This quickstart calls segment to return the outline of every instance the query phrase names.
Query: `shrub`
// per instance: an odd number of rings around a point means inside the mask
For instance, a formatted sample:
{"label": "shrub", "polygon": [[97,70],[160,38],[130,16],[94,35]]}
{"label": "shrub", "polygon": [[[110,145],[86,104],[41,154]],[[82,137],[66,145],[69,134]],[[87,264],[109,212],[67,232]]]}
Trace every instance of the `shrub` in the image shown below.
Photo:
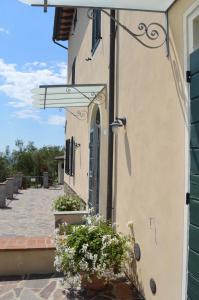
{"label": "shrub", "polygon": [[[126,261],[129,256],[129,242],[128,238],[117,233],[113,229],[101,216],[88,216],[86,219],[86,225],[75,226],[65,224],[61,226],[62,236],[60,237],[57,233],[56,240],[56,249],[55,266],[58,272],[63,272],[65,281],[66,281],[72,285],[79,285],[81,281],[86,279],[92,281],[92,277],[102,278],[108,281],[117,278],[124,270]],[[63,227],[65,227],[65,231],[64,233]]]}
{"label": "shrub", "polygon": [[54,201],[53,205],[53,209],[57,211],[78,211],[84,209],[85,209],[85,205],[83,201],[77,196],[60,196]]}

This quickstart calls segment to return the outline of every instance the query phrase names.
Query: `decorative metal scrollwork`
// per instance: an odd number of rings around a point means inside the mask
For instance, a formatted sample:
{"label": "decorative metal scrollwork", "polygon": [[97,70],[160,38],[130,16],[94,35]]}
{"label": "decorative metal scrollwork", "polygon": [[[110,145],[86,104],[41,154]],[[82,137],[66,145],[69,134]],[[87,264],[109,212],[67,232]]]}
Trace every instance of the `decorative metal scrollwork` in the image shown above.
{"label": "decorative metal scrollwork", "polygon": [[86,111],[81,111],[73,112],[68,109],[66,110],[76,118],[81,121],[87,120],[88,112]]}
{"label": "decorative metal scrollwork", "polygon": [[[111,16],[106,10],[102,9],[101,10],[101,11],[115,21],[116,24],[121,27],[140,43],[142,45],[148,48],[152,49],[156,49],[161,47],[167,42],[168,36],[167,30],[164,27],[164,26],[159,23],[155,22],[153,22],[148,25],[144,24],[143,22],[138,25],[138,29],[141,33],[136,33],[132,31],[127,27]],[[89,9],[87,13],[88,17],[88,18],[93,19],[94,17],[93,9]]]}
{"label": "decorative metal scrollwork", "polygon": [[94,12],[92,8],[90,8],[89,10],[88,8],[87,15],[89,19],[93,19],[94,17]]}
{"label": "decorative metal scrollwork", "polygon": [[105,93],[101,92],[101,93],[97,95],[97,97],[93,100],[93,104],[94,103],[98,105],[102,105],[105,101],[106,99]]}
{"label": "decorative metal scrollwork", "polygon": [[[132,33],[132,34],[136,39],[139,42],[144,46],[148,48],[154,49],[159,48],[167,41],[167,33],[164,27],[160,24],[156,22],[154,22],[147,25],[141,22],[138,26],[138,30],[139,30],[143,33],[138,34]],[[146,39],[153,42],[157,42],[157,44],[151,45],[147,44],[144,40],[141,40],[140,37],[146,37]]]}

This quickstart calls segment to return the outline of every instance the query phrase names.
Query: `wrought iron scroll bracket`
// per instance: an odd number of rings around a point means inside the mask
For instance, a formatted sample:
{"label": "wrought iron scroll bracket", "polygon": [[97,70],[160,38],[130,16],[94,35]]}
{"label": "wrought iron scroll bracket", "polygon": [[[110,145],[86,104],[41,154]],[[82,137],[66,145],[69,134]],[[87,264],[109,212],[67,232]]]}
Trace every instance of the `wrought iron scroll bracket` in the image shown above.
{"label": "wrought iron scroll bracket", "polygon": [[67,113],[68,112],[74,116],[76,118],[81,121],[83,121],[87,120],[88,114],[88,112],[86,111],[80,111],[82,110],[75,112],[77,113],[72,112],[71,110],[67,109]]}
{"label": "wrought iron scroll bracket", "polygon": [[[141,22],[138,26],[138,33],[136,33],[131,30],[126,26],[123,24],[118,20],[112,17],[106,10],[102,9],[101,10],[101,11],[113,20],[114,20],[116,24],[122,28],[131,36],[135,39],[142,45],[150,49],[157,49],[165,45],[166,45],[167,49],[167,57],[169,54],[169,34],[168,27],[169,29],[168,22],[168,14],[167,11],[165,15],[166,17],[166,23],[167,23],[165,27],[161,24],[156,22],[153,22],[147,25],[145,23]],[[88,18],[93,19],[94,17],[93,13],[93,9],[89,8],[91,9],[88,9]]]}

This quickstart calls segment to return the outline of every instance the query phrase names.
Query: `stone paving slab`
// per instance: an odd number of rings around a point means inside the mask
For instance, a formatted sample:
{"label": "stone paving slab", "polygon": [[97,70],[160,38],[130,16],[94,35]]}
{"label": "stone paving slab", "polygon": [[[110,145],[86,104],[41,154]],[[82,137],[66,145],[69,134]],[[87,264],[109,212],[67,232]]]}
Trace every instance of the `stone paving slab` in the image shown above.
{"label": "stone paving slab", "polygon": [[0,300],[13,300],[17,299],[24,300],[83,300],[144,300],[137,293],[135,289],[127,282],[118,282],[104,290],[99,292],[94,291],[78,290],[64,289],[60,282],[60,278],[58,278],[54,275],[49,275],[48,277],[40,275],[34,275],[24,277],[0,278]]}
{"label": "stone paving slab", "polygon": [[49,236],[53,234],[54,230],[54,217],[52,207],[53,200],[59,196],[64,194],[63,187],[59,186],[55,188],[44,189],[42,188],[38,189],[34,189],[20,190],[19,194],[14,195],[14,200],[9,202],[8,207],[4,209],[0,209],[0,237],[19,236]]}

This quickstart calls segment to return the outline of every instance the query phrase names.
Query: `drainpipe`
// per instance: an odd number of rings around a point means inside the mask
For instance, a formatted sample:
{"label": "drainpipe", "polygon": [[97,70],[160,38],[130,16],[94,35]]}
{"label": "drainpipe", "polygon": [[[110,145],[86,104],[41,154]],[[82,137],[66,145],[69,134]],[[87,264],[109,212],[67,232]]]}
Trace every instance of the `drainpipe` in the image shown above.
{"label": "drainpipe", "polygon": [[114,122],[114,112],[115,108],[114,104],[115,94],[115,44],[116,28],[114,18],[115,20],[115,10],[111,10],[111,16],[114,19],[110,19],[110,48],[109,69],[109,130],[108,151],[108,172],[107,193],[107,218],[108,220],[112,220],[112,216],[113,186],[113,133],[110,124]]}
{"label": "drainpipe", "polygon": [[53,38],[52,37],[53,42],[57,45],[67,50],[68,50],[68,47],[66,47],[63,45],[59,43]]}

